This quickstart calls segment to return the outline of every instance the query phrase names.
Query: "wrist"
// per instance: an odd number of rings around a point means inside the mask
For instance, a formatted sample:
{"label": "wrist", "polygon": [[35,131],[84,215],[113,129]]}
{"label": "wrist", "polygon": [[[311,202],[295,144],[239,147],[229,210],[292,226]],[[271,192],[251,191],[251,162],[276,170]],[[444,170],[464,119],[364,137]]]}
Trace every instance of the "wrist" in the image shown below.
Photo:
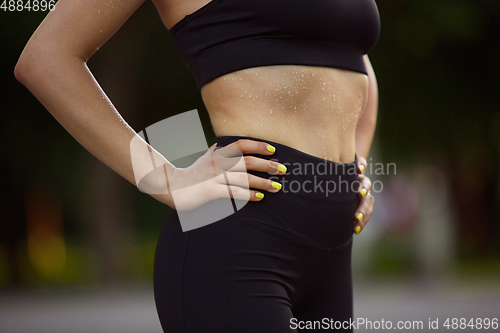
{"label": "wrist", "polygon": [[175,209],[175,205],[172,194],[172,183],[179,173],[179,169],[170,164],[165,164],[156,168],[141,179],[138,185],[139,190],[149,195],[155,199],[165,204],[174,209]]}

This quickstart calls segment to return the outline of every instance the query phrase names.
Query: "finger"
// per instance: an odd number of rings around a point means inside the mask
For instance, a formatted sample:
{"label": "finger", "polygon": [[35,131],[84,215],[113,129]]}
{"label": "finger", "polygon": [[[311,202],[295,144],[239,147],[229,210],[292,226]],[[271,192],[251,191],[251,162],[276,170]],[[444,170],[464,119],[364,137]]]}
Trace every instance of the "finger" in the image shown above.
{"label": "finger", "polygon": [[256,154],[267,155],[265,156],[271,155],[275,153],[276,149],[275,147],[265,142],[258,141],[245,139],[240,139],[234,143],[240,151],[244,154]]}
{"label": "finger", "polygon": [[246,189],[238,186],[230,185],[226,185],[220,184],[215,187],[214,194],[219,198],[232,198],[237,200],[252,201],[256,202],[261,201],[264,197],[264,193],[258,191]]}
{"label": "finger", "polygon": [[371,180],[367,177],[361,174],[359,176],[359,184],[358,191],[358,195],[362,200],[371,190],[372,184]]}
{"label": "finger", "polygon": [[262,172],[266,172],[275,175],[282,175],[286,174],[287,170],[286,165],[275,161],[268,160],[261,158],[253,156],[245,156],[239,159],[235,164],[233,160],[226,165],[233,165],[226,171],[245,171],[250,170]]}
{"label": "finger", "polygon": [[[242,172],[226,172],[224,178],[223,183],[230,185],[236,185],[241,187],[252,188],[263,190],[274,193],[278,192],[282,187],[280,183],[272,180],[263,178],[250,174]],[[219,180],[223,180],[221,178],[217,177]]]}
{"label": "finger", "polygon": [[353,228],[354,232],[358,234],[362,231],[364,227],[371,217],[374,208],[375,200],[371,193],[368,193],[361,201],[357,211],[355,215],[354,221],[355,221]]}
{"label": "finger", "polygon": [[363,174],[366,169],[366,167],[367,163],[366,158],[362,157],[363,156],[358,156],[358,159],[357,170],[359,174]]}
{"label": "finger", "polygon": [[[247,139],[239,139],[239,140],[228,145],[220,149],[224,153],[228,152],[229,153],[233,152],[236,150],[243,154],[256,154],[268,156],[273,154],[277,149],[273,146],[265,142],[258,141]],[[232,155],[225,155],[229,157]],[[229,149],[223,149],[227,147]]]}
{"label": "finger", "polygon": [[227,171],[241,171],[252,170],[269,173],[275,175],[284,175],[287,171],[287,167],[283,164],[276,161],[272,161],[254,156],[243,156],[243,154],[259,154],[268,155],[273,154],[265,148],[271,146],[261,142],[242,139],[234,143],[214,151],[213,155],[214,165],[218,174]]}

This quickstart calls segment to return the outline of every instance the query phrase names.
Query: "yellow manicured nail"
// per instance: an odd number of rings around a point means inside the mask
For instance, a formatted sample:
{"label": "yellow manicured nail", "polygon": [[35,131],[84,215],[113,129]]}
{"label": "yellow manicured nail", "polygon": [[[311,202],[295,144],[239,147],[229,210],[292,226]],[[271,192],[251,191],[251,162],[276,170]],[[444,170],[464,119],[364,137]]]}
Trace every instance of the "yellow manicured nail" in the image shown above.
{"label": "yellow manicured nail", "polygon": [[363,164],[362,163],[359,167],[359,168],[362,174],[364,172],[365,168]]}
{"label": "yellow manicured nail", "polygon": [[257,198],[262,199],[264,196],[264,194],[259,192],[258,192],[255,194]]}
{"label": "yellow manicured nail", "polygon": [[285,165],[281,165],[281,163],[278,167],[279,171],[283,173],[286,173],[287,169]]}
{"label": "yellow manicured nail", "polygon": [[361,194],[363,198],[364,198],[367,193],[366,189],[364,188],[363,187],[360,191]]}
{"label": "yellow manicured nail", "polygon": [[283,187],[282,186],[280,183],[276,182],[272,182],[272,187],[279,190]]}
{"label": "yellow manicured nail", "polygon": [[359,212],[360,213],[356,214],[356,218],[361,222],[361,221],[363,217],[363,213]]}
{"label": "yellow manicured nail", "polygon": [[276,150],[276,148],[275,147],[271,145],[267,145],[267,150],[270,152],[274,153]]}
{"label": "yellow manicured nail", "polygon": [[359,233],[361,229],[360,226],[357,226],[355,229],[356,234],[358,234]]}

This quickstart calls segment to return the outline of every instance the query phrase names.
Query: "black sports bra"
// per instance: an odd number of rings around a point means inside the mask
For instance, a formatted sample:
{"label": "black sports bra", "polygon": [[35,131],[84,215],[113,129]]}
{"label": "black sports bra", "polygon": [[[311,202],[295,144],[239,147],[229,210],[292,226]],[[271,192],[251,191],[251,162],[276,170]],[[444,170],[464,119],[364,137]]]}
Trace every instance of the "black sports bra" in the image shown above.
{"label": "black sports bra", "polygon": [[195,78],[198,88],[222,75],[246,68],[270,65],[282,65],[287,64],[320,66],[341,68],[367,74],[363,59],[363,55],[369,52],[376,44],[380,31],[380,18],[375,0],[213,0],[193,13],[186,16],[169,30],[176,46]]}

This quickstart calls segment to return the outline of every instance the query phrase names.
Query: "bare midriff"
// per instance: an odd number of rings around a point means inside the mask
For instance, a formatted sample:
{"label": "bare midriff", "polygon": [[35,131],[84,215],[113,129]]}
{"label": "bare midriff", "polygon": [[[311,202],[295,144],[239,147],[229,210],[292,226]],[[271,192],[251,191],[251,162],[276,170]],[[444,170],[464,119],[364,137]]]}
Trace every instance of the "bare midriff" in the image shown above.
{"label": "bare midriff", "polygon": [[[355,147],[355,133],[358,120],[361,116],[367,101],[368,91],[368,76],[362,73],[336,68],[300,65],[274,65],[242,69],[219,77],[201,87],[202,98],[210,116],[214,131],[217,136],[235,135],[240,136],[248,136],[284,144],[315,156],[341,163],[348,163],[354,161]],[[182,18],[209,2],[209,0],[154,0],[165,26],[169,29]]]}
{"label": "bare midriff", "polygon": [[364,109],[368,93],[368,77],[364,74],[341,69],[315,66],[291,65],[275,65],[250,68],[226,74],[206,84],[201,88],[202,98],[210,116],[214,131],[217,136],[233,135],[248,136],[268,140],[287,145],[312,155],[340,163],[353,162],[355,152],[355,132],[357,123]]}

